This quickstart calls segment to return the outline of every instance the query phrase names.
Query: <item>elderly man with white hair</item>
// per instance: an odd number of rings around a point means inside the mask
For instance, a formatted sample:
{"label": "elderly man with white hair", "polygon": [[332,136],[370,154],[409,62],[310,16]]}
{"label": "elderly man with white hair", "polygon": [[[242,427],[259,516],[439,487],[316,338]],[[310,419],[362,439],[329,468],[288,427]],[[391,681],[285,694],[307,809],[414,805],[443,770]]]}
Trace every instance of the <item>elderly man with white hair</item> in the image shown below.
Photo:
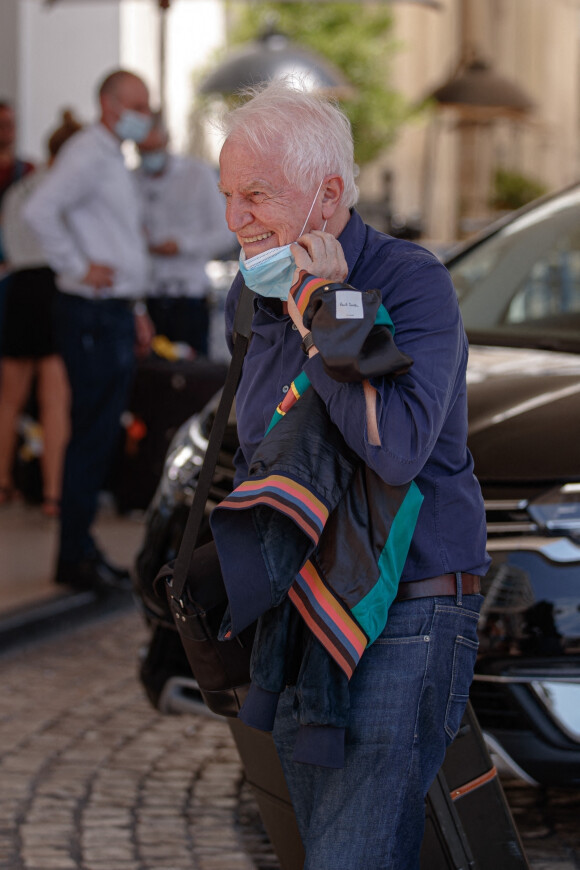
{"label": "elderly man with white hair", "polygon": [[[274,703],[273,735],[281,759],[306,852],[305,870],[417,869],[424,824],[424,798],[459,727],[467,699],[476,656],[480,582],[488,567],[483,501],[467,445],[466,367],[468,347],[450,274],[431,252],[409,242],[388,237],[365,224],[354,208],[357,199],[350,122],[333,103],[283,81],[260,88],[228,114],[220,163],[220,189],[225,198],[227,223],[241,244],[240,271],[230,290],[226,310],[229,335],[243,280],[255,292],[253,332],[236,398],[240,447],[236,457],[236,494],[263,511],[274,502],[298,523],[327,523],[311,561],[319,567],[315,584],[302,583],[308,572],[301,571],[288,594],[308,629],[325,644],[324,625],[330,618],[343,625],[347,645],[362,639],[348,681],[345,711],[336,706],[341,691],[314,677],[308,685],[310,703],[320,711],[329,706],[328,725],[344,719],[339,753],[325,743],[331,729],[317,719],[313,730],[318,756],[305,754],[298,735],[304,719],[304,676],[318,673],[302,663],[299,674],[292,664],[306,648],[285,650],[286,681]],[[349,493],[340,526],[333,521],[332,486],[326,463],[311,462],[308,474],[296,475],[294,444],[303,443],[310,419],[296,415],[307,394],[314,397],[345,456],[363,471],[357,505],[366,498],[364,518],[353,509],[354,495]],[[236,560],[218,533],[216,540],[236,632],[259,611],[270,615],[285,603],[264,594],[242,536]],[[371,588],[362,568],[391,495],[414,487],[418,495],[413,525],[397,529],[410,540],[399,574],[392,572],[393,533],[378,551]],[[385,323],[407,365],[396,370],[367,368]],[[284,543],[261,524],[259,545],[270,576],[278,575],[277,555]],[[275,411],[287,440],[275,475],[265,467]],[[361,328],[373,298],[376,318],[352,366],[352,335]],[[241,589],[234,591],[233,573],[241,577]],[[269,693],[258,690],[254,697],[268,701]],[[341,588],[332,575],[342,568]]]}

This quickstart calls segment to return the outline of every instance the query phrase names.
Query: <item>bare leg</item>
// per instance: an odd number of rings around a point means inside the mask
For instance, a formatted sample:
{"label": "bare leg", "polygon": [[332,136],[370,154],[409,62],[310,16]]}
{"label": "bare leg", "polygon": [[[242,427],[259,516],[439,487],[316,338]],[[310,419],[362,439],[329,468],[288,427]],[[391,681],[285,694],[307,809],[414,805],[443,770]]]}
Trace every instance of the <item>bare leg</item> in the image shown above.
{"label": "bare leg", "polygon": [[0,502],[9,500],[12,487],[12,470],[17,434],[16,428],[18,417],[29,396],[35,369],[35,361],[31,359],[19,359],[4,357],[0,363],[1,386],[0,391]]}
{"label": "bare leg", "polygon": [[42,456],[43,490],[45,513],[58,514],[58,504],[61,494],[64,457],[70,434],[70,391],[64,363],[58,355],[51,356],[40,359],[38,369],[38,398],[40,422],[42,426],[44,443]]}

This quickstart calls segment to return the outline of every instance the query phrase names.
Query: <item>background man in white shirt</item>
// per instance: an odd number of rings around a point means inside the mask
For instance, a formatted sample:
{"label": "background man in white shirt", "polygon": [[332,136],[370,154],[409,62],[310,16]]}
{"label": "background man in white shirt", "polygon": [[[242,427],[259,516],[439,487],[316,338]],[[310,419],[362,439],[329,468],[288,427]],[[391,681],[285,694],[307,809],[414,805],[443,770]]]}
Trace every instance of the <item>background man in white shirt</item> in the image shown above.
{"label": "background man in white shirt", "polygon": [[39,237],[48,262],[57,276],[56,324],[57,344],[65,362],[72,392],[71,437],[66,454],[62,494],[60,547],[55,581],[79,589],[129,585],[129,573],[108,563],[98,549],[90,531],[97,507],[97,502],[119,434],[119,420],[126,403],[135,361],[135,345],[145,347],[151,339],[151,323],[135,303],[143,297],[147,279],[148,259],[137,194],[132,173],[126,168],[120,145],[125,138],[138,142],[146,138],[152,123],[147,86],[139,77],[125,70],[117,70],[106,77],[98,91],[101,119],[78,134],[63,147],[52,169],[24,208],[24,217]]}
{"label": "background man in white shirt", "polygon": [[151,281],[147,296],[148,310],[158,334],[166,335],[170,340],[188,343],[198,354],[207,355],[209,320],[208,299],[209,283],[205,268],[207,261],[238,248],[236,238],[227,227],[223,200],[217,189],[217,176],[210,166],[191,157],[172,154],[168,150],[168,136],[160,117],[156,116],[153,127],[145,141],[139,147],[142,162],[136,173],[143,205],[144,224],[152,260]]}

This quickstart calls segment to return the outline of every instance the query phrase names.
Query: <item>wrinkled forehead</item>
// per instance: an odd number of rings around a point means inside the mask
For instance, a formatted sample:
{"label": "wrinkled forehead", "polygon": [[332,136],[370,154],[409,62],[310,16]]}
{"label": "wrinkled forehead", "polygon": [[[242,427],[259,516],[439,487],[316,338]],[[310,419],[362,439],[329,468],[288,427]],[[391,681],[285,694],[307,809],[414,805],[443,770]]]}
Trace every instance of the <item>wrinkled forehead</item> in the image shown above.
{"label": "wrinkled forehead", "polygon": [[260,147],[249,141],[245,137],[237,135],[230,135],[225,141],[220,154],[220,185],[229,187],[233,185],[239,189],[250,187],[255,183],[266,184],[274,189],[287,188],[295,188],[301,190],[301,180],[298,172],[292,173],[292,177],[288,177],[284,170],[284,154],[282,148],[277,144]]}

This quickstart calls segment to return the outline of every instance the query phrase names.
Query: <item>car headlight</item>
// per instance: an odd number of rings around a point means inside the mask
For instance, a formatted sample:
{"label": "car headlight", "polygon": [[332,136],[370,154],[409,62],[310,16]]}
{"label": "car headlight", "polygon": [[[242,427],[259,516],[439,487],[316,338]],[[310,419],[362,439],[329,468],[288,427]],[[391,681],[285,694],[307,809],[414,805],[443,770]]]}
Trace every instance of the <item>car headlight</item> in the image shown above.
{"label": "car headlight", "polygon": [[580,538],[580,483],[572,482],[553,489],[539,498],[533,500],[528,506],[528,512],[540,528],[551,533],[565,535],[575,538]]}
{"label": "car headlight", "polygon": [[208,442],[201,430],[199,417],[197,415],[191,418],[178,429],[171,443],[166,456],[164,468],[159,485],[159,492],[162,497],[175,503],[183,501],[198,475],[204,460]]}

